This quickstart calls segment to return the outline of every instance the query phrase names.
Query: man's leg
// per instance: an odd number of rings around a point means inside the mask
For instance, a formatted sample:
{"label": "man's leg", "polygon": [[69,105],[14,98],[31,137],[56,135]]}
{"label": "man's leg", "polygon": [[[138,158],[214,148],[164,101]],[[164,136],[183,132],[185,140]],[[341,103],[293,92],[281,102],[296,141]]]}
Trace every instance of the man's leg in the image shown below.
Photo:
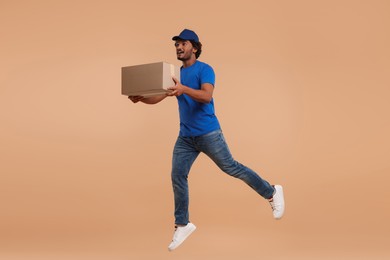
{"label": "man's leg", "polygon": [[242,180],[250,186],[254,190],[263,197],[268,200],[272,208],[274,218],[279,219],[283,216],[285,207],[283,189],[280,185],[271,186],[266,180],[264,180],[251,169],[234,160],[231,154],[227,144],[221,131],[217,131],[204,136],[203,136],[198,139],[198,143],[201,151],[206,153],[225,173]]}
{"label": "man's leg", "polygon": [[225,173],[242,180],[246,183],[259,194],[270,202],[273,212],[274,219],[279,219],[283,216],[285,207],[283,189],[280,185],[271,186],[266,180],[262,179],[259,175],[249,168],[234,160],[231,154],[227,144],[221,131],[216,131],[216,132],[206,135],[199,139],[198,142],[202,146],[201,151],[206,153]]}
{"label": "man's leg", "polygon": [[189,220],[189,214],[188,207],[189,203],[188,182],[188,175],[191,167],[193,163],[199,154],[199,151],[196,150],[192,144],[192,140],[189,138],[178,137],[174,149],[173,153],[172,166],[172,170],[171,174],[175,205],[175,225],[184,225],[188,224]]}
{"label": "man's leg", "polygon": [[174,193],[175,207],[175,222],[176,226],[172,241],[168,246],[168,250],[171,251],[181,245],[196,228],[195,224],[189,223],[189,212],[188,207],[189,203],[188,182],[188,174],[193,163],[199,154],[199,151],[196,150],[193,145],[193,140],[189,138],[178,137],[173,153],[172,166],[172,184]]}
{"label": "man's leg", "polygon": [[266,199],[271,199],[275,191],[275,189],[267,181],[262,179],[259,175],[249,168],[234,160],[231,154],[227,144],[221,131],[216,131],[211,134],[203,136],[199,138],[198,142],[201,146],[201,151],[208,155],[217,165],[221,170],[230,175],[234,177],[238,178],[242,180],[246,183],[259,194]]}

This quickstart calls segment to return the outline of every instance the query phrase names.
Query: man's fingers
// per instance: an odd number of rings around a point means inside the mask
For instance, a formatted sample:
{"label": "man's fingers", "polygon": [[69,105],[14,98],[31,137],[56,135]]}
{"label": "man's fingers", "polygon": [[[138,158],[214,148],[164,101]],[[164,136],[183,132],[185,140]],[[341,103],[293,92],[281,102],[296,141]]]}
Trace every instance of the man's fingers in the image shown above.
{"label": "man's fingers", "polygon": [[174,80],[175,86],[178,82],[178,79],[174,76],[172,76],[173,82]]}
{"label": "man's fingers", "polygon": [[177,94],[177,90],[173,90],[173,91],[167,93],[168,96],[176,96]]}
{"label": "man's fingers", "polygon": [[142,100],[143,99],[145,98],[142,96],[130,96],[128,97],[132,102],[136,103]]}
{"label": "man's fingers", "polygon": [[173,86],[166,89],[174,91],[178,88],[176,86]]}

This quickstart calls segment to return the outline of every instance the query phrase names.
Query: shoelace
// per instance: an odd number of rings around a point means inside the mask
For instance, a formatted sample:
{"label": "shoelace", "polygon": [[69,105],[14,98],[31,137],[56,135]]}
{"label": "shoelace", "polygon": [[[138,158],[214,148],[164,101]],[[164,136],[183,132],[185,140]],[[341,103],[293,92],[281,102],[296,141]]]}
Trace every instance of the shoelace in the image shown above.
{"label": "shoelace", "polygon": [[269,201],[269,202],[273,211],[274,209],[275,211],[276,207],[274,201],[272,200],[273,201]]}
{"label": "shoelace", "polygon": [[175,226],[175,229],[173,237],[172,242],[176,240],[177,233],[176,232],[178,228],[178,226]]}
{"label": "shoelace", "polygon": [[273,210],[280,210],[281,204],[279,203],[277,204],[273,201],[269,201],[270,204]]}

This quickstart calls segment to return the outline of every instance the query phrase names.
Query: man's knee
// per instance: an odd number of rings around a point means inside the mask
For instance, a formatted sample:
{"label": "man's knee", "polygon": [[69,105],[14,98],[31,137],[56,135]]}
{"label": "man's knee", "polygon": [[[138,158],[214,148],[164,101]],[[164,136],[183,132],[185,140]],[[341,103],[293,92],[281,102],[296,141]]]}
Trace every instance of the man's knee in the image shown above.
{"label": "man's knee", "polygon": [[235,161],[230,161],[232,162],[223,163],[219,165],[220,169],[224,172],[234,177],[238,177],[239,170],[238,163]]}

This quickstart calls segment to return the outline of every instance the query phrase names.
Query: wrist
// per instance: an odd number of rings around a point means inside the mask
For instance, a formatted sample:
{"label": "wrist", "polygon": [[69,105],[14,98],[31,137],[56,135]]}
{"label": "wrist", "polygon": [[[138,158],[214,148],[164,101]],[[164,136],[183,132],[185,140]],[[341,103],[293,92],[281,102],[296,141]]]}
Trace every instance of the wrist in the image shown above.
{"label": "wrist", "polygon": [[182,93],[184,94],[188,94],[189,87],[188,87],[184,85],[182,85]]}

